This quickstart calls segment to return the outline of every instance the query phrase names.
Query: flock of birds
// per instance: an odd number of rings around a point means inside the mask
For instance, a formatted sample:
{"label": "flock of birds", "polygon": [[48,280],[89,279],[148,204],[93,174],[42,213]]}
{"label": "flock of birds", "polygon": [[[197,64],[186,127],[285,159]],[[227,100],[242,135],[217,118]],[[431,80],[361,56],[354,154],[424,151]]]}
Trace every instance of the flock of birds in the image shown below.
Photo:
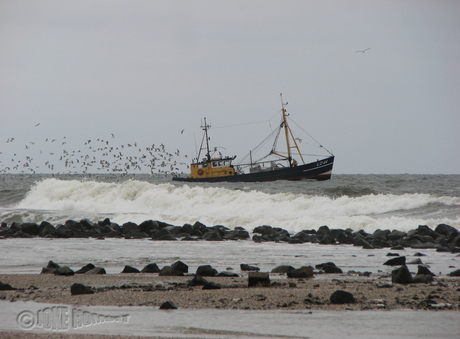
{"label": "flock of birds", "polygon": [[[111,134],[109,140],[100,139],[79,141],[83,143],[75,149],[68,149],[72,142],[68,142],[66,137],[59,139],[46,138],[41,141],[27,142],[22,149],[15,146],[13,152],[6,154],[0,148],[0,173],[15,173],[30,174],[41,173],[64,174],[78,174],[109,173],[127,175],[138,173],[144,173],[166,175],[176,175],[189,166],[183,158],[187,158],[187,154],[182,156],[178,148],[175,152],[168,152],[164,144],[156,145],[141,146],[137,142],[117,144],[115,135]],[[7,138],[6,144],[19,143],[15,138]],[[2,149],[7,149],[9,145],[5,145]]]}

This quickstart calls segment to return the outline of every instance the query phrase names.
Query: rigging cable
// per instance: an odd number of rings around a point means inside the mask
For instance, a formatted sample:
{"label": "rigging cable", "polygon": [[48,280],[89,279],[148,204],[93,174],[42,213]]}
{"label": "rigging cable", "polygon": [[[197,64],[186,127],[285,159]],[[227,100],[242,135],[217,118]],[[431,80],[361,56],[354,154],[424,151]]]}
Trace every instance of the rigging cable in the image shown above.
{"label": "rigging cable", "polygon": [[321,147],[319,148],[324,148],[330,155],[334,155],[320,143],[313,137],[300,126],[291,118],[288,119],[291,121],[307,135]]}

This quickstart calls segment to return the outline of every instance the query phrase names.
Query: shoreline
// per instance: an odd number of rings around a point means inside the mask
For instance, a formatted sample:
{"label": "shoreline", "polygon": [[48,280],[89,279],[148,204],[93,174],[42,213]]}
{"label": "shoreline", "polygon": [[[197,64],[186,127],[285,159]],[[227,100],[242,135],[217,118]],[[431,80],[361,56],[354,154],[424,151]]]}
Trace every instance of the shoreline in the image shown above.
{"label": "shoreline", "polygon": [[[203,289],[203,286],[186,286],[193,276],[161,276],[150,273],[58,276],[50,274],[0,274],[0,282],[11,285],[16,290],[0,291],[0,300],[11,301],[29,301],[41,303],[98,306],[141,306],[158,307],[166,301],[171,301],[181,309],[210,309],[269,310],[323,310],[340,311],[351,310],[355,311],[376,309],[385,310],[419,309],[436,310],[446,309],[460,311],[460,282],[457,277],[437,276],[432,283],[405,284],[391,283],[391,277],[386,274],[373,274],[368,277],[364,277],[357,274],[335,274],[319,275],[313,278],[287,278],[282,274],[270,273],[271,281],[270,286],[248,287],[248,275],[237,277],[205,277],[207,281],[220,285],[220,289]],[[330,295],[337,290],[349,291],[355,299],[356,303],[338,304],[331,304]],[[71,286],[76,283],[82,284],[93,289],[94,294],[71,295]]]}

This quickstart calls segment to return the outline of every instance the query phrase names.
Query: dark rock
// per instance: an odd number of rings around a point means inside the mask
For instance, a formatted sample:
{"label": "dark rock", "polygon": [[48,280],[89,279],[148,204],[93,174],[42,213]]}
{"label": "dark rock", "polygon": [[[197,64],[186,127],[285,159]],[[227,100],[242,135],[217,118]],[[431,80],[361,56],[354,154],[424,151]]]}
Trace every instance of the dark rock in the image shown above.
{"label": "dark rock", "polygon": [[354,239],[353,246],[360,246],[369,248],[371,247],[370,243],[361,235],[359,234],[357,235],[356,235]]}
{"label": "dark rock", "polygon": [[156,263],[152,263],[147,265],[141,270],[141,273],[156,273],[160,272],[160,270]]}
{"label": "dark rock", "polygon": [[39,228],[39,226],[35,223],[25,223],[21,224],[21,231],[27,234],[32,235],[38,235],[40,231]]}
{"label": "dark rock", "polygon": [[398,257],[387,260],[383,265],[396,266],[398,266],[405,265],[406,261],[406,257],[404,256],[400,256],[402,257]]}
{"label": "dark rock", "polygon": [[192,227],[193,227],[193,229],[197,230],[202,234],[206,232],[207,226],[202,223],[198,221],[196,221]]}
{"label": "dark rock", "polygon": [[322,238],[326,235],[333,236],[331,232],[331,231],[328,226],[324,225],[324,226],[319,227],[317,231],[316,230],[316,234],[320,239]]}
{"label": "dark rock", "polygon": [[460,269],[458,270],[456,270],[449,273],[449,276],[456,277],[460,277]]}
{"label": "dark rock", "polygon": [[217,270],[213,268],[209,265],[201,265],[203,266],[199,266],[196,271],[196,275],[205,276],[214,276],[218,274]]}
{"label": "dark rock", "polygon": [[327,262],[321,264],[315,265],[315,268],[322,270],[326,273],[343,273],[343,271],[339,268],[332,262]]}
{"label": "dark rock", "polygon": [[43,221],[40,225],[40,230],[39,235],[40,237],[44,237],[48,235],[56,235],[54,226],[48,222]]}
{"label": "dark rock", "polygon": [[165,310],[172,309],[178,309],[178,308],[172,301],[168,301],[166,302],[165,302],[161,305],[159,309]]}
{"label": "dark rock", "polygon": [[74,283],[71,287],[71,295],[91,294],[95,293],[94,292],[91,287],[78,283]]}
{"label": "dark rock", "polygon": [[204,290],[213,289],[219,289],[222,287],[216,283],[212,281],[208,281],[203,287],[202,289]]}
{"label": "dark rock", "polygon": [[170,266],[165,266],[160,270],[159,275],[160,276],[183,276],[184,274],[183,272],[175,270]]}
{"label": "dark rock", "polygon": [[372,235],[374,239],[387,240],[387,236],[392,232],[389,230],[383,230],[377,229]]}
{"label": "dark rock", "polygon": [[152,220],[148,220],[143,222],[138,226],[139,231],[149,234],[150,234],[150,231],[155,230],[157,230],[156,231],[160,229],[158,222]]}
{"label": "dark rock", "polygon": [[75,272],[67,266],[62,266],[64,267],[60,267],[56,269],[55,268],[54,274],[57,275],[67,276],[71,276],[75,274]]}
{"label": "dark rock", "polygon": [[126,234],[130,232],[140,231],[139,230],[138,225],[132,222],[127,222],[122,225],[122,233]]}
{"label": "dark rock", "polygon": [[390,241],[395,241],[403,238],[407,236],[407,233],[401,231],[395,230],[394,230],[387,234],[386,239]]}
{"label": "dark rock", "polygon": [[422,274],[418,274],[412,278],[412,283],[426,283],[424,284],[430,283],[434,280],[432,275],[427,274],[427,275]]}
{"label": "dark rock", "polygon": [[333,236],[329,234],[325,234],[320,241],[320,244],[325,245],[336,244],[336,242]]}
{"label": "dark rock", "polygon": [[71,238],[74,234],[74,232],[63,225],[58,225],[55,230],[56,235],[61,238]]}
{"label": "dark rock", "polygon": [[80,223],[85,230],[93,230],[97,225],[92,222],[89,220],[85,218],[80,220]]}
{"label": "dark rock", "polygon": [[338,243],[339,242],[341,244],[353,244],[355,241],[351,234],[350,234],[345,231],[341,231],[335,237]]}
{"label": "dark rock", "polygon": [[96,266],[91,263],[88,264],[84,266],[80,269],[75,272],[75,274],[83,274],[94,268],[96,268],[94,267]]}
{"label": "dark rock", "polygon": [[459,231],[455,228],[451,226],[444,224],[439,224],[435,229],[434,231],[437,233],[445,235],[447,239],[457,236],[459,233]]}
{"label": "dark rock", "polygon": [[406,265],[404,265],[399,268],[395,270],[392,271],[392,283],[397,283],[404,284],[411,283],[412,281],[412,276],[408,269]]}
{"label": "dark rock", "polygon": [[201,276],[197,275],[195,275],[194,278],[187,283],[187,286],[191,287],[201,285],[203,286],[209,282]]}
{"label": "dark rock", "polygon": [[311,266],[307,267],[308,266],[304,266],[298,269],[291,270],[287,272],[287,276],[290,278],[309,278],[313,277],[313,269]]}
{"label": "dark rock", "polygon": [[181,261],[177,261],[171,265],[172,269],[185,273],[188,273],[188,266],[184,263]]}
{"label": "dark rock", "polygon": [[150,234],[153,240],[177,240],[177,238],[172,235],[167,229],[163,228],[158,231],[152,230]]}
{"label": "dark rock", "polygon": [[95,274],[106,274],[106,270],[104,268],[100,267],[96,267],[92,269],[91,269],[83,274],[90,274],[88,275]]}
{"label": "dark rock", "polygon": [[416,253],[412,256],[414,256],[418,257],[425,256],[427,255],[419,252]]}
{"label": "dark rock", "polygon": [[340,290],[338,290],[331,294],[330,298],[330,302],[333,304],[342,304],[355,303],[356,301],[352,294],[352,293],[346,291]]}
{"label": "dark rock", "polygon": [[223,272],[220,272],[215,276],[220,277],[239,277],[239,275],[237,273],[233,272],[225,271],[221,271]]}
{"label": "dark rock", "polygon": [[46,267],[42,268],[42,270],[41,274],[54,274],[55,270],[59,268],[60,268],[60,266],[52,261],[50,260],[47,265]]}
{"label": "dark rock", "polygon": [[374,238],[370,244],[373,248],[380,248],[391,247],[390,243],[387,241],[383,239],[379,238]]}
{"label": "dark rock", "polygon": [[394,253],[388,252],[386,256],[396,257],[401,256],[397,253]]}
{"label": "dark rock", "polygon": [[140,272],[137,268],[127,265],[126,264],[122,272],[120,273],[140,273]]}
{"label": "dark rock", "polygon": [[195,235],[195,230],[191,224],[185,223],[187,224],[184,224],[181,228],[181,233],[185,233],[191,235]]}
{"label": "dark rock", "polygon": [[253,266],[246,264],[242,263],[244,264],[240,264],[240,267],[241,271],[259,271],[260,269],[259,267]]}
{"label": "dark rock", "polygon": [[202,238],[205,240],[210,241],[221,241],[223,240],[222,237],[218,231],[214,230],[213,230],[205,233]]}
{"label": "dark rock", "polygon": [[18,289],[13,287],[9,284],[8,284],[0,282],[0,291],[13,290],[15,290]]}
{"label": "dark rock", "polygon": [[248,287],[259,286],[257,285],[265,286],[269,286],[270,282],[269,273],[265,272],[250,272],[248,276]]}
{"label": "dark rock", "polygon": [[287,272],[296,269],[292,266],[288,265],[280,265],[272,269],[271,273],[286,274]]}

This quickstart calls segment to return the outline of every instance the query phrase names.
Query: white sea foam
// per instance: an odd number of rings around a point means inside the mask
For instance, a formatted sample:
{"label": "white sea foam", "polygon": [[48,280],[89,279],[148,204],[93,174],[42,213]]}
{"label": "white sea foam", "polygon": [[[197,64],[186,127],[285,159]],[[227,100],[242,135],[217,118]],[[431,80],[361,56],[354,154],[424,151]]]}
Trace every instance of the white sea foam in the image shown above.
{"label": "white sea foam", "polygon": [[286,193],[270,194],[257,191],[234,190],[216,187],[192,187],[187,185],[177,186],[170,184],[154,184],[132,179],[122,183],[108,183],[88,181],[47,179],[37,183],[20,203],[15,207],[19,209],[65,212],[69,215],[80,215],[84,218],[88,215],[110,214],[114,222],[123,223],[128,221],[139,222],[149,219],[159,220],[178,225],[200,221],[209,226],[220,224],[230,227],[241,226],[251,229],[264,224],[284,228],[292,232],[304,229],[316,229],[323,224],[333,228],[350,228],[357,230],[373,231],[377,228],[407,230],[415,228],[420,224],[426,224],[433,227],[440,223],[447,223],[460,229],[460,219],[458,213],[451,215],[441,212],[446,209],[460,207],[460,197],[438,197],[427,194],[372,194],[359,197],[344,196],[337,198],[313,195]]}

